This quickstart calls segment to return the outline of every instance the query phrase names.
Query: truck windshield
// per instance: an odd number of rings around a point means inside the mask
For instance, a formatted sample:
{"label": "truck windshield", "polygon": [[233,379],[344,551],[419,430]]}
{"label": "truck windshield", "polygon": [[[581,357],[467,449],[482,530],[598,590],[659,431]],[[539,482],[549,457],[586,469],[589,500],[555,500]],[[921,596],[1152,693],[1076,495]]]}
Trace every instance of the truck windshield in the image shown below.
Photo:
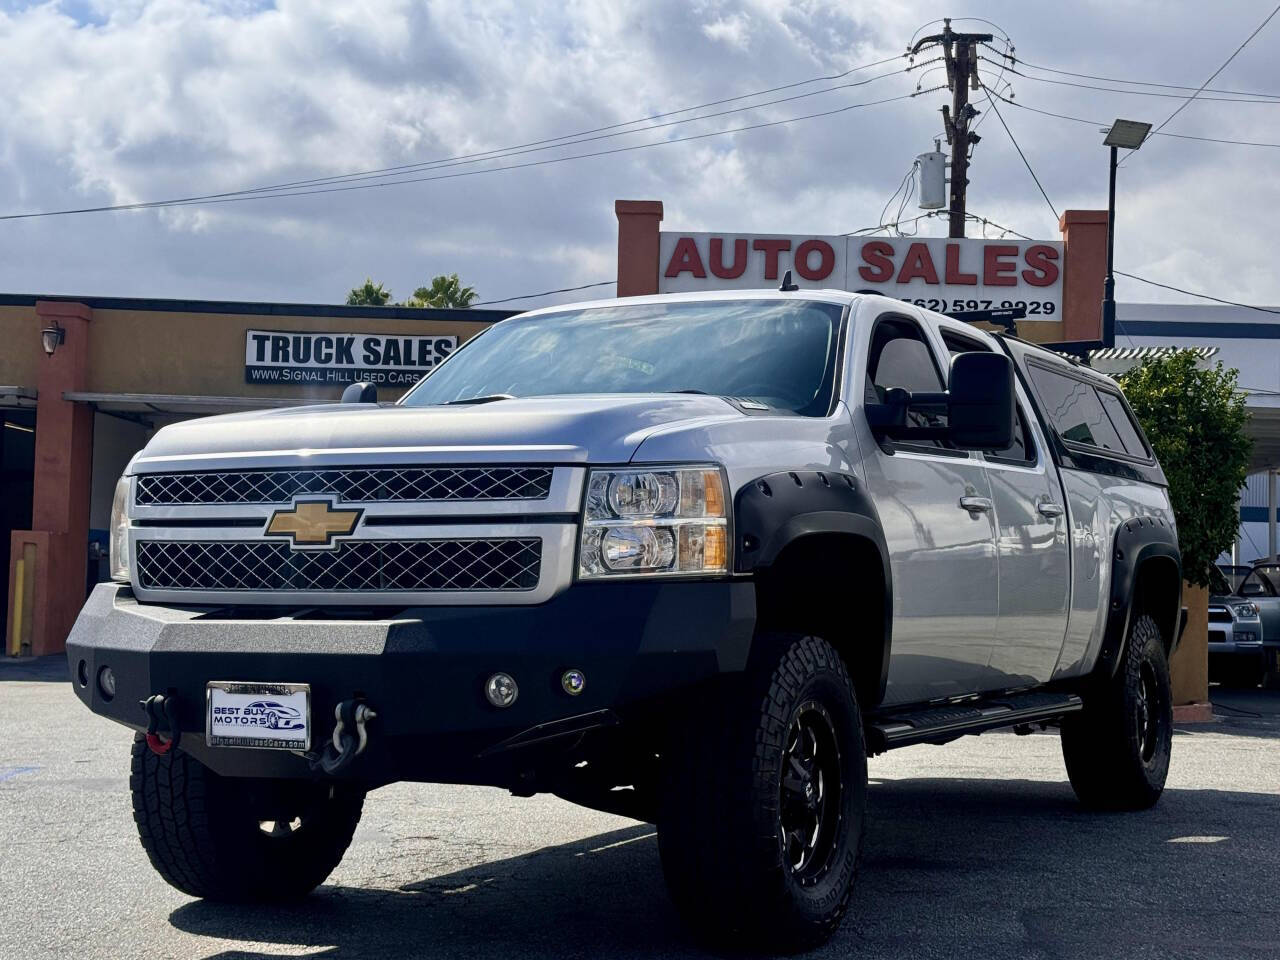
{"label": "truck windshield", "polygon": [[696,392],[744,399],[805,416],[826,416],[831,404],[841,310],[840,304],[793,300],[736,300],[668,302],[578,309],[504,321],[481,334],[418,384],[401,402],[412,407],[500,398],[584,394]]}

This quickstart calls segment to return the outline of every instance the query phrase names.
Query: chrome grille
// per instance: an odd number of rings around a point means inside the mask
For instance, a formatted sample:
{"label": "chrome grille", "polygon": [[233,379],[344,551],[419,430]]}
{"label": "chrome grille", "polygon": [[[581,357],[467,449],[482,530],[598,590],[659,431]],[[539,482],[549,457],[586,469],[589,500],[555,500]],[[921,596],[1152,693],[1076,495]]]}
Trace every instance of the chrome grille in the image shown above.
{"label": "chrome grille", "polygon": [[135,499],[139,506],[288,503],[299,494],[331,494],[346,502],[397,502],[543,500],[549,495],[553,470],[549,467],[422,467],[259,470],[203,473],[141,474],[137,481]]}
{"label": "chrome grille", "polygon": [[281,541],[187,541],[141,540],[136,542],[138,583],[143,589],[207,591],[528,591],[538,586],[541,563],[541,540],[537,538],[512,539],[446,539],[403,541],[362,540],[342,542],[335,550],[295,551]]}

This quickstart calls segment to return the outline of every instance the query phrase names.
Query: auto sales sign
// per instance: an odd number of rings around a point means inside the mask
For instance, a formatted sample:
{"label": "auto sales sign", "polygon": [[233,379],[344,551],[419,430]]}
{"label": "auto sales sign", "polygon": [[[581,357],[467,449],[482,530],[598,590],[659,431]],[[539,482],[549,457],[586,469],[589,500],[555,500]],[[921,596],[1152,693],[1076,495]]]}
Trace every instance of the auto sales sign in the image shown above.
{"label": "auto sales sign", "polygon": [[1025,308],[1027,321],[1057,320],[1061,310],[1064,247],[1061,242],[971,239],[730,234],[663,232],[660,237],[659,291],[664,293],[725,289],[776,288],[787,269],[801,288],[829,288],[878,293],[946,313]]}
{"label": "auto sales sign", "polygon": [[436,336],[251,330],[246,331],[245,378],[248,384],[274,383],[342,386],[358,381],[368,381],[380,386],[407,387],[414,384],[441,362],[458,346],[458,336]]}

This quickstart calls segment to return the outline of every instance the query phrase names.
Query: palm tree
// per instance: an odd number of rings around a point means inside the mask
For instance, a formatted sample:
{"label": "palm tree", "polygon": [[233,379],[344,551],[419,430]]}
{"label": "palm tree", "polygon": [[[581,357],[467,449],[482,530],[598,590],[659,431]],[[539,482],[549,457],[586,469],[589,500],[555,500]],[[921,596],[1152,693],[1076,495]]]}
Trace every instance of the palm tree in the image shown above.
{"label": "palm tree", "polygon": [[420,287],[415,290],[412,297],[405,302],[405,306],[427,308],[468,308],[477,294],[473,287],[463,287],[457,273],[446,275],[440,275],[433,278],[430,287]]}
{"label": "palm tree", "polygon": [[362,286],[351,289],[346,300],[346,305],[359,306],[386,306],[391,297],[390,290],[385,290],[381,282],[375,284],[371,278],[367,278]]}

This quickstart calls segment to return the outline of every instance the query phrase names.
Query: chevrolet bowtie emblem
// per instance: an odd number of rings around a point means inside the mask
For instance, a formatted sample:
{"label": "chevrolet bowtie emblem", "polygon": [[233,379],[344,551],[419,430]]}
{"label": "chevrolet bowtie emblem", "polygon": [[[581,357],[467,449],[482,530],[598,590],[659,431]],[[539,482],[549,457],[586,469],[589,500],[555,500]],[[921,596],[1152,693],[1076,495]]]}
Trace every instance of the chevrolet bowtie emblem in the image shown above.
{"label": "chevrolet bowtie emblem", "polygon": [[335,536],[348,536],[354,531],[362,511],[354,509],[344,510],[336,509],[333,503],[327,500],[294,501],[290,508],[278,510],[273,514],[265,530],[266,536],[286,536],[291,538],[293,548],[306,547],[328,547],[333,545]]}

